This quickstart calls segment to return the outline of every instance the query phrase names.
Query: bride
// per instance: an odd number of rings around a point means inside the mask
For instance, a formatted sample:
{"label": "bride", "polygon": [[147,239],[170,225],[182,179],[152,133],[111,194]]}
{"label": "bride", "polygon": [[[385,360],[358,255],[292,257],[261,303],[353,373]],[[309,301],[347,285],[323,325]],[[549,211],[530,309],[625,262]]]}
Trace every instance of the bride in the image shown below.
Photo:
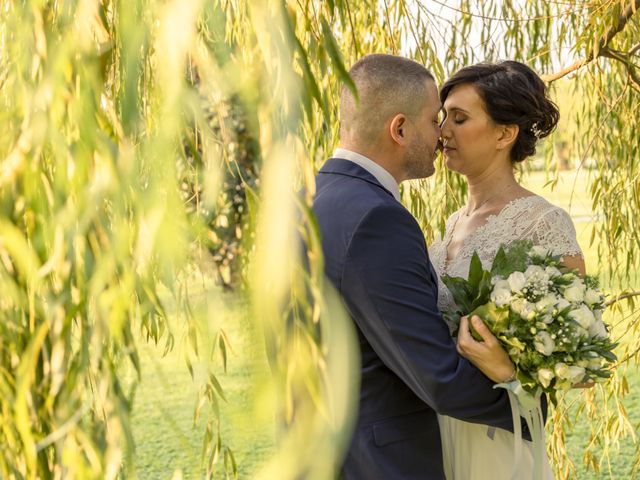
{"label": "bride", "polygon": [[[477,251],[485,269],[489,269],[500,245],[519,239],[528,239],[562,257],[564,266],[585,273],[584,261],[572,221],[566,212],[526,189],[517,182],[514,175],[514,166],[534,154],[537,141],[551,133],[560,117],[556,105],[548,99],[544,83],[530,68],[519,62],[506,61],[495,64],[483,63],[461,69],[442,86],[440,97],[446,115],[441,127],[444,156],[447,168],[462,174],[467,181],[469,194],[467,204],[447,219],[444,236],[433,244],[428,251],[438,275],[467,277],[471,256]],[[533,455],[530,442],[522,440],[521,461],[514,465],[514,434],[507,431],[470,423],[441,415],[439,419],[442,441],[445,473],[448,480],[487,479],[530,479],[533,471]],[[438,305],[441,311],[451,310],[454,306],[452,297],[440,279]],[[554,478],[545,457],[544,479]]]}

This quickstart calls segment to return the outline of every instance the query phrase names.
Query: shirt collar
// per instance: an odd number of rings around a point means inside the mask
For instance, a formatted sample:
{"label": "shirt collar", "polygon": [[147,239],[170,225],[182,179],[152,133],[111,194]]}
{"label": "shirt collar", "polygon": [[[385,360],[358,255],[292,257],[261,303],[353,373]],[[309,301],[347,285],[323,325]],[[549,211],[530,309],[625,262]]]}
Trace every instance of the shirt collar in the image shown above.
{"label": "shirt collar", "polygon": [[393,195],[396,200],[400,203],[400,196],[398,184],[392,175],[388,171],[372,160],[358,153],[342,148],[337,148],[332,157],[348,160],[362,167],[375,177],[378,182]]}

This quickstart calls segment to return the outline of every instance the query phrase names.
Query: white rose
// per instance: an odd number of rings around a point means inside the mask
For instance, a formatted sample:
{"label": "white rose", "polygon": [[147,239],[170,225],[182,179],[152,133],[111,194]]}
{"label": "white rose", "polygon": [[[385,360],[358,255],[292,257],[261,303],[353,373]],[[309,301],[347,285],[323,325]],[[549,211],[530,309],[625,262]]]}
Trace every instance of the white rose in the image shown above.
{"label": "white rose", "polygon": [[591,326],[596,320],[592,311],[585,305],[581,305],[578,309],[575,309],[569,312],[569,317],[575,321],[583,328],[590,331]]}
{"label": "white rose", "polygon": [[541,319],[542,322],[546,325],[548,325],[554,322],[554,320],[555,320],[553,316],[549,314],[545,314]]}
{"label": "white rose", "polygon": [[563,310],[571,305],[571,303],[564,298],[560,298],[556,303],[556,309],[557,307],[558,311],[562,311]]}
{"label": "white rose", "polygon": [[554,377],[554,373],[550,369],[542,368],[537,372],[538,379],[541,384],[545,388],[549,386]]}
{"label": "white rose", "polygon": [[568,377],[569,367],[566,363],[559,362],[554,366],[554,370],[556,377],[563,379],[567,379]]}
{"label": "white rose", "polygon": [[514,297],[510,303],[510,309],[516,313],[521,314],[521,312],[523,308],[525,303],[527,303],[527,300],[523,298],[518,297]]}
{"label": "white rose", "polygon": [[510,305],[511,310],[519,315],[525,319],[531,319],[535,313],[535,305],[523,298],[515,298],[511,300]]}
{"label": "white rose", "polygon": [[575,336],[585,339],[590,337],[589,331],[586,329],[578,325],[573,325],[573,330],[575,334]]}
{"label": "white rose", "polygon": [[587,364],[587,368],[591,370],[599,370],[603,365],[604,361],[601,357],[597,357],[599,358],[590,359]]}
{"label": "white rose", "polygon": [[556,346],[554,341],[549,333],[545,331],[539,331],[535,336],[534,343],[535,349],[539,352],[546,356],[548,356],[552,354]]}
{"label": "white rose", "polygon": [[585,368],[581,366],[573,365],[575,366],[569,366],[564,363],[557,363],[554,368],[555,374],[558,378],[568,380],[571,384],[580,382],[584,378],[585,372]]}
{"label": "white rose", "polygon": [[539,282],[543,280],[548,280],[545,270],[541,267],[536,265],[531,265],[525,270],[524,275],[529,283]]}
{"label": "white rose", "polygon": [[523,288],[524,288],[526,284],[526,280],[525,275],[521,272],[513,272],[508,278],[508,283],[510,288],[512,292],[521,292]]}
{"label": "white rose", "polygon": [[567,379],[573,384],[580,382],[583,380],[585,373],[585,368],[578,366],[570,366],[568,369]]}
{"label": "white rose", "polygon": [[595,319],[589,328],[589,334],[591,337],[602,338],[607,338],[608,332],[605,325],[603,321]]}
{"label": "white rose", "polygon": [[582,289],[577,286],[571,285],[565,289],[564,294],[564,298],[570,302],[575,303],[582,302],[584,298],[584,294]]}
{"label": "white rose", "polygon": [[511,300],[511,292],[506,289],[494,289],[490,295],[490,299],[499,307],[508,304]]}
{"label": "white rose", "polygon": [[571,285],[582,289],[583,293],[586,289],[586,286],[582,278],[576,276],[573,280]]}
{"label": "white rose", "polygon": [[526,301],[521,312],[521,315],[524,319],[531,320],[535,317],[535,305],[530,302]]}
{"label": "white rose", "polygon": [[537,302],[536,301],[535,306],[536,310],[541,311],[547,311],[551,309],[555,306],[556,302],[556,297],[551,294],[547,294]]}
{"label": "white rose", "polygon": [[530,255],[539,257],[544,258],[550,253],[549,250],[544,247],[540,246],[533,246],[530,252]]}
{"label": "white rose", "polygon": [[547,266],[545,269],[545,272],[549,278],[554,278],[560,276],[561,274],[560,270],[555,267],[551,266]]}
{"label": "white rose", "polygon": [[602,297],[599,293],[592,289],[587,289],[584,295],[584,301],[587,305],[591,306],[602,301]]}
{"label": "white rose", "polygon": [[499,289],[510,290],[510,285],[508,281],[503,279],[500,279],[495,282],[493,290],[494,289],[495,290]]}

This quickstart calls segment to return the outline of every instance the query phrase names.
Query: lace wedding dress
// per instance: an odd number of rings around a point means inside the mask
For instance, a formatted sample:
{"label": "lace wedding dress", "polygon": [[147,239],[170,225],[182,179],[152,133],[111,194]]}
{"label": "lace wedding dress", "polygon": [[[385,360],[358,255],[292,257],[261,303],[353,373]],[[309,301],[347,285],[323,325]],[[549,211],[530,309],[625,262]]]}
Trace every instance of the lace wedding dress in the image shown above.
{"label": "lace wedding dress", "polygon": [[[570,217],[565,211],[553,205],[540,196],[533,195],[516,199],[507,204],[498,214],[488,217],[487,221],[464,240],[462,247],[454,258],[447,260],[447,250],[456,223],[462,211],[455,212],[447,221],[444,236],[436,241],[429,249],[429,255],[439,277],[443,275],[467,277],[471,258],[476,251],[485,269],[489,269],[501,244],[521,239],[529,239],[536,245],[544,246],[558,256],[583,255],[576,239],[576,232]],[[531,479],[533,470],[533,455],[531,442],[522,440],[522,452],[520,464],[514,466],[514,434],[503,430],[466,422],[445,416],[439,416],[446,480],[494,480]],[[449,291],[439,278],[439,289],[438,306],[442,312],[455,309],[455,304]],[[545,455],[544,480],[554,478]],[[517,470],[518,476],[511,477]]]}

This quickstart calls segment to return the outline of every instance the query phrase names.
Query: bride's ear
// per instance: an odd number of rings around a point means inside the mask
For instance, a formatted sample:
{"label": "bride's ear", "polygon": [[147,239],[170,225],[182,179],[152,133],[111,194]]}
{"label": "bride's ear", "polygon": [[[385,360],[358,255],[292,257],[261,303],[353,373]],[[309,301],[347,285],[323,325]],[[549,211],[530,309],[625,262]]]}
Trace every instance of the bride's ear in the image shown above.
{"label": "bride's ear", "polygon": [[515,125],[498,125],[498,131],[497,146],[498,150],[502,150],[511,147],[515,142],[517,138],[519,131],[519,126]]}

